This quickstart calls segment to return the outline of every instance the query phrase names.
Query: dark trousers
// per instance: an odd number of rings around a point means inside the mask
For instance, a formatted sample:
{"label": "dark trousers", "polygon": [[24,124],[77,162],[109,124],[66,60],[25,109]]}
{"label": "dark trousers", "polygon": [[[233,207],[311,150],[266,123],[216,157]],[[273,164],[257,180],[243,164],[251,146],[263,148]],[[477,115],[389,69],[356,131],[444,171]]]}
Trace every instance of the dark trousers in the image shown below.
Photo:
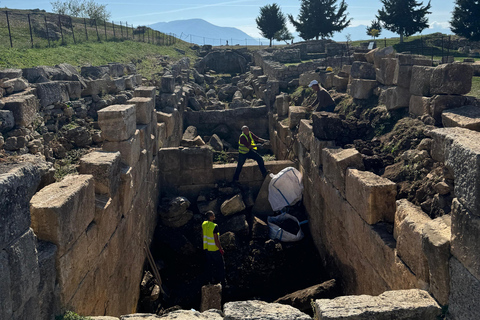
{"label": "dark trousers", "polygon": [[219,251],[212,251],[204,250],[206,254],[207,266],[206,265],[207,281],[209,282],[213,281],[213,283],[222,283],[222,286],[225,286],[225,266],[224,262],[223,257]]}
{"label": "dark trousers", "polygon": [[263,177],[265,177],[267,172],[266,168],[265,168],[263,159],[258,153],[251,149],[250,149],[248,153],[245,154],[239,153],[237,166],[233,179],[233,181],[237,181],[242,170],[244,164],[247,159],[251,159],[255,160],[258,164],[258,165]]}

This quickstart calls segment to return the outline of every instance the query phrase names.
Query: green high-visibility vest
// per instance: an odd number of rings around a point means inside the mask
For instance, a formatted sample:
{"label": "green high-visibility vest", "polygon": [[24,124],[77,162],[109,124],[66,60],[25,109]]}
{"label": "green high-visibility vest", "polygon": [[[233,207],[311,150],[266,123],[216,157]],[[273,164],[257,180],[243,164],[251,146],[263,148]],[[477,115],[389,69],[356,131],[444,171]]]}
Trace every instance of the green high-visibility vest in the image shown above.
{"label": "green high-visibility vest", "polygon": [[[210,221],[205,221],[202,223],[203,237],[203,246],[204,250],[213,251],[218,251],[219,249],[216,244],[215,242],[214,235],[214,230],[216,226],[218,225]],[[218,232],[216,236],[219,236]]]}
{"label": "green high-visibility vest", "polygon": [[[239,153],[245,154],[249,152],[250,149],[246,147],[246,146],[241,143],[241,137],[244,136],[248,141],[248,137],[242,132],[239,139]],[[257,148],[255,144],[255,142],[251,134],[251,132],[249,132],[250,143],[253,148],[251,149],[256,150],[257,150]]]}

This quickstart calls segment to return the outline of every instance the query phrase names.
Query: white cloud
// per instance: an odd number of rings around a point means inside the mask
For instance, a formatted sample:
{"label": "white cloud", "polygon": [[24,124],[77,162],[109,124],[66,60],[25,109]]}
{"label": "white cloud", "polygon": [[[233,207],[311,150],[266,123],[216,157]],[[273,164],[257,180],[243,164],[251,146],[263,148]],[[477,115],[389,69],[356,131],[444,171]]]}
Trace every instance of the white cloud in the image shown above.
{"label": "white cloud", "polygon": [[434,28],[445,29],[450,29],[450,23],[448,22],[441,22],[433,21],[430,25],[430,29]]}

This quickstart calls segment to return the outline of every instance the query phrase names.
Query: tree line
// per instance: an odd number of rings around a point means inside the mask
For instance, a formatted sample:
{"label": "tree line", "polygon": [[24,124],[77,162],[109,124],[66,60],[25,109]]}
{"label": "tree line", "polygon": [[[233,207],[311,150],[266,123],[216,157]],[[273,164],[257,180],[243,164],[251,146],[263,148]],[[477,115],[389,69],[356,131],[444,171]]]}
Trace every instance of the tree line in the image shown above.
{"label": "tree line", "polygon": [[[330,38],[335,32],[340,32],[350,25],[352,19],[348,18],[347,5],[345,0],[301,0],[299,15],[295,19],[292,15],[288,15],[288,19],[303,40]],[[367,28],[367,34],[375,38],[379,36],[383,28],[398,34],[402,43],[404,38],[420,32],[429,27],[427,15],[430,14],[431,4],[430,0],[425,6],[422,1],[410,0],[380,0],[382,7],[377,13],[375,18]],[[455,0],[455,5],[450,22],[452,32],[469,40],[476,41],[480,40],[480,0]],[[260,13],[256,20],[257,26],[262,36],[270,40],[270,47],[273,39],[286,42],[294,38],[286,26],[287,18],[282,12],[277,3],[260,7]]]}

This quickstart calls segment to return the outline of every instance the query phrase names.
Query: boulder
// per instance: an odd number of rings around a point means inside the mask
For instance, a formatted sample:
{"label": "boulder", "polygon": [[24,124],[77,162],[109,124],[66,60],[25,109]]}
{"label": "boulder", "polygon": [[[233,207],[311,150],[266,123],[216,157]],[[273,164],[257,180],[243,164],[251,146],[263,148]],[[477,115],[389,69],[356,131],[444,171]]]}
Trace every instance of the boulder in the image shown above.
{"label": "boulder", "polygon": [[252,209],[252,214],[257,215],[269,215],[273,214],[273,212],[272,208],[268,199],[268,190],[269,184],[271,180],[272,179],[270,175],[267,175],[264,180],[261,187],[259,192],[255,201],[255,203]]}
{"label": "boulder", "polygon": [[218,135],[214,134],[213,134],[208,143],[214,150],[219,151],[223,151],[224,148],[222,140],[220,139]]}
{"label": "boulder", "polygon": [[264,221],[257,217],[254,217],[253,221],[252,230],[252,239],[259,239],[263,240],[268,239],[269,235],[269,230],[268,225]]}
{"label": "boulder", "polygon": [[192,140],[196,138],[198,134],[197,132],[197,128],[194,126],[189,126],[185,131],[182,137],[183,140]]}
{"label": "boulder", "polygon": [[251,300],[246,301],[227,302],[224,306],[225,320],[255,320],[259,319],[266,320],[311,320],[311,317],[295,308],[290,306],[277,303],[269,303],[261,301]]}
{"label": "boulder", "polygon": [[216,284],[214,285],[208,285],[202,286],[201,293],[201,300],[200,311],[203,312],[208,310],[213,309],[221,310],[222,308],[221,300],[222,296],[222,288],[221,284]]}
{"label": "boulder", "polygon": [[22,77],[22,69],[8,68],[10,69],[4,69],[0,70],[0,79],[4,79],[5,78],[9,79],[13,79]]}
{"label": "boulder", "polygon": [[239,215],[234,215],[230,217],[224,223],[220,224],[219,228],[221,233],[224,233],[229,231],[235,233],[239,233],[245,235],[247,235],[249,230],[249,226],[247,221],[246,220],[246,216],[243,214],[237,214]]}
{"label": "boulder", "polygon": [[14,78],[16,79],[12,79],[5,81],[4,80],[3,87],[5,88],[12,87],[14,93],[19,92],[24,90],[29,86],[28,82],[21,78]]}
{"label": "boulder", "polygon": [[242,196],[241,194],[238,194],[233,197],[223,202],[220,209],[222,214],[225,216],[233,215],[234,214],[242,211],[246,209],[246,207],[243,201]]}
{"label": "boulder", "polygon": [[186,198],[182,197],[177,197],[171,200],[166,210],[163,209],[159,210],[160,217],[162,224],[168,227],[177,228],[182,226],[189,222],[193,216],[193,214],[191,211],[187,210],[191,203]]}
{"label": "boulder", "polygon": [[0,132],[3,133],[8,131],[12,129],[15,125],[15,121],[14,116],[12,111],[8,110],[0,110]]}

